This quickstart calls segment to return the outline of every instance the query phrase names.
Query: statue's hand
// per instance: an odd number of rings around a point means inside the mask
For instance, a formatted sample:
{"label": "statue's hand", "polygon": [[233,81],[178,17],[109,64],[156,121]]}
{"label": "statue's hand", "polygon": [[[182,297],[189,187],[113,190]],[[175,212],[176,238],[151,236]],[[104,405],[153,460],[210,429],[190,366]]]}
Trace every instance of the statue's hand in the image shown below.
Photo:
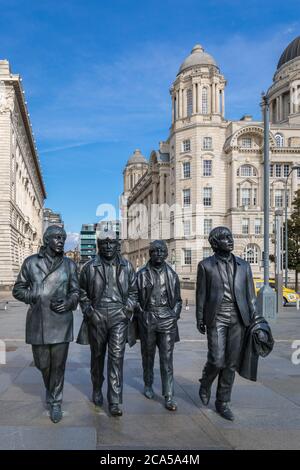
{"label": "statue's hand", "polygon": [[197,328],[200,333],[204,335],[206,334],[206,327],[204,323],[203,322],[199,322],[198,324],[197,322]]}
{"label": "statue's hand", "polygon": [[259,330],[258,333],[258,337],[259,341],[263,342],[267,342],[268,338],[268,336],[266,332],[262,330]]}
{"label": "statue's hand", "polygon": [[53,301],[51,301],[50,306],[53,311],[57,313],[63,313],[67,311],[70,311],[72,306],[72,301],[67,299],[57,299]]}

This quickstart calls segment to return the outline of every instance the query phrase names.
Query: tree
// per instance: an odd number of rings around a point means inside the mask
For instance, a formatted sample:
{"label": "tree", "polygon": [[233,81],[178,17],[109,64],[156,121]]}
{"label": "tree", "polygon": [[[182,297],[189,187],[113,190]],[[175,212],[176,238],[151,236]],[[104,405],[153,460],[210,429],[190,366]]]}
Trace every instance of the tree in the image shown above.
{"label": "tree", "polygon": [[288,221],[288,263],[289,269],[295,270],[295,290],[298,291],[298,275],[300,271],[300,190],[296,190],[295,197],[292,203],[293,210],[290,218]]}

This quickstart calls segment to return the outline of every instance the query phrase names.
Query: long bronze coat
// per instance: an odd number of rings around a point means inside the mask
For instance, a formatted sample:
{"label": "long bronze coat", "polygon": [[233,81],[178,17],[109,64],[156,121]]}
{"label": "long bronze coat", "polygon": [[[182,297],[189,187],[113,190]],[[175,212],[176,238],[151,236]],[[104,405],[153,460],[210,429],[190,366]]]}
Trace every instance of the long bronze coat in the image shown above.
{"label": "long bronze coat", "polygon": [[[62,257],[59,263],[53,268],[49,270],[45,262],[42,249],[39,254],[33,255],[25,259],[13,289],[13,296],[18,300],[30,305],[27,313],[26,324],[26,343],[36,345],[53,344],[73,341],[73,317],[72,310],[76,309],[79,297],[79,286],[76,265],[72,260],[66,257]],[[72,305],[69,311],[62,313],[57,313],[50,309],[50,301],[52,297],[71,299]],[[37,294],[37,302],[32,304],[32,293]]]}

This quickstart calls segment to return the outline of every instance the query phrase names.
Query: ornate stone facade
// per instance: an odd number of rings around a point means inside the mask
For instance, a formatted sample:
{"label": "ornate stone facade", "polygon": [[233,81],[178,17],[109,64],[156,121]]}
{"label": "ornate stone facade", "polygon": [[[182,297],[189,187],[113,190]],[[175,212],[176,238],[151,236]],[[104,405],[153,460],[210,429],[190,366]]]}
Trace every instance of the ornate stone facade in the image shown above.
{"label": "ornate stone facade", "polygon": [[0,289],[9,289],[13,284],[24,258],[29,255],[36,252],[41,244],[42,238],[43,206],[46,195],[26,104],[19,75],[10,73],[9,63],[4,59],[0,63]]}
{"label": "ornate stone facade", "polygon": [[[124,235],[123,251],[136,267],[141,266],[146,259],[150,239],[156,235],[167,240],[169,248],[169,260],[174,266],[181,279],[184,297],[193,301],[197,262],[210,254],[208,235],[211,228],[220,225],[226,225],[233,231],[235,242],[235,253],[249,260],[255,276],[262,277],[263,229],[263,122],[253,121],[251,116],[246,115],[236,122],[225,119],[225,93],[226,81],[213,58],[205,52],[200,45],[196,45],[181,66],[170,91],[172,102],[172,126],[167,141],[160,143],[160,149],[151,153],[147,168],[132,188],[126,180],[129,164],[125,168],[123,220]],[[271,114],[270,136],[271,182],[270,200],[271,206],[270,226],[273,226],[275,209],[284,208],[284,193],[285,181],[293,166],[300,163],[300,101],[296,100],[300,90],[300,56],[292,57],[286,61],[280,61],[269,91]],[[300,170],[291,172],[288,182],[288,210],[290,214],[293,193],[300,188]],[[140,232],[141,214],[138,204],[148,207],[148,225],[144,232],[148,232],[148,239]],[[150,207],[152,203],[169,205],[169,213],[150,214]],[[167,219],[171,230],[167,233]],[[136,166],[130,165],[131,174]],[[271,263],[271,276],[275,266]],[[157,226],[158,230],[154,234],[152,229]]]}

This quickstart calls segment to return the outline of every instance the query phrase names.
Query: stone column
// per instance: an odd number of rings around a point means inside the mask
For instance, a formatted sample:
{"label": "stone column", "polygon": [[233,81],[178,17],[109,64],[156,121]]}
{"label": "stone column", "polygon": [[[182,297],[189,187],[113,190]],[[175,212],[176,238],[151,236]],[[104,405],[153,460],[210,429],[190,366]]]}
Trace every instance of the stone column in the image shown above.
{"label": "stone column", "polygon": [[290,114],[293,114],[294,110],[293,107],[294,109],[293,104],[293,88],[291,85],[290,90]]}
{"label": "stone column", "polygon": [[223,88],[221,92],[222,94],[222,116],[224,119],[225,115],[225,91]]}
{"label": "stone column", "polygon": [[[291,179],[290,196],[290,205],[294,198],[294,193],[297,189],[298,185],[298,175],[297,177],[298,170],[293,170],[295,171],[292,171]],[[298,164],[299,163],[295,161],[294,163],[293,161],[293,166]]]}
{"label": "stone column", "polygon": [[193,109],[193,113],[194,115],[197,111],[197,105],[196,100],[197,102],[196,92],[197,90],[196,89],[197,85],[194,83],[193,84]]}
{"label": "stone column", "polygon": [[211,88],[212,104],[212,113],[213,115],[216,111],[215,94],[215,83],[212,83]]}
{"label": "stone column", "polygon": [[172,124],[173,124],[176,118],[175,115],[175,102],[174,93],[172,96]]}
{"label": "stone column", "polygon": [[279,111],[280,121],[282,121],[284,117],[283,112],[283,98],[282,93],[279,98]]}
{"label": "stone column", "polygon": [[199,82],[198,85],[197,89],[198,103],[198,108],[197,112],[201,114],[202,112],[202,87]]}
{"label": "stone column", "polygon": [[183,116],[183,103],[182,88],[180,88],[179,91],[179,118],[182,118]]}
{"label": "stone column", "polygon": [[276,122],[280,121],[279,120],[279,97],[276,97]]}
{"label": "stone column", "polygon": [[157,184],[155,181],[153,184],[152,199],[152,204],[157,204]]}
{"label": "stone column", "polygon": [[183,114],[182,112],[182,117],[187,117],[187,89],[183,89],[182,92],[182,106],[183,110],[182,108]]}
{"label": "stone column", "polygon": [[164,204],[164,173],[160,173],[159,178],[159,203],[160,205]]}
{"label": "stone column", "polygon": [[220,113],[220,96],[218,84],[216,84],[216,112],[219,113]]}
{"label": "stone column", "polygon": [[231,167],[231,186],[232,190],[231,195],[231,208],[235,208],[236,206],[236,196],[237,188],[236,181],[237,167],[237,163],[236,159],[233,158],[232,160]]}

